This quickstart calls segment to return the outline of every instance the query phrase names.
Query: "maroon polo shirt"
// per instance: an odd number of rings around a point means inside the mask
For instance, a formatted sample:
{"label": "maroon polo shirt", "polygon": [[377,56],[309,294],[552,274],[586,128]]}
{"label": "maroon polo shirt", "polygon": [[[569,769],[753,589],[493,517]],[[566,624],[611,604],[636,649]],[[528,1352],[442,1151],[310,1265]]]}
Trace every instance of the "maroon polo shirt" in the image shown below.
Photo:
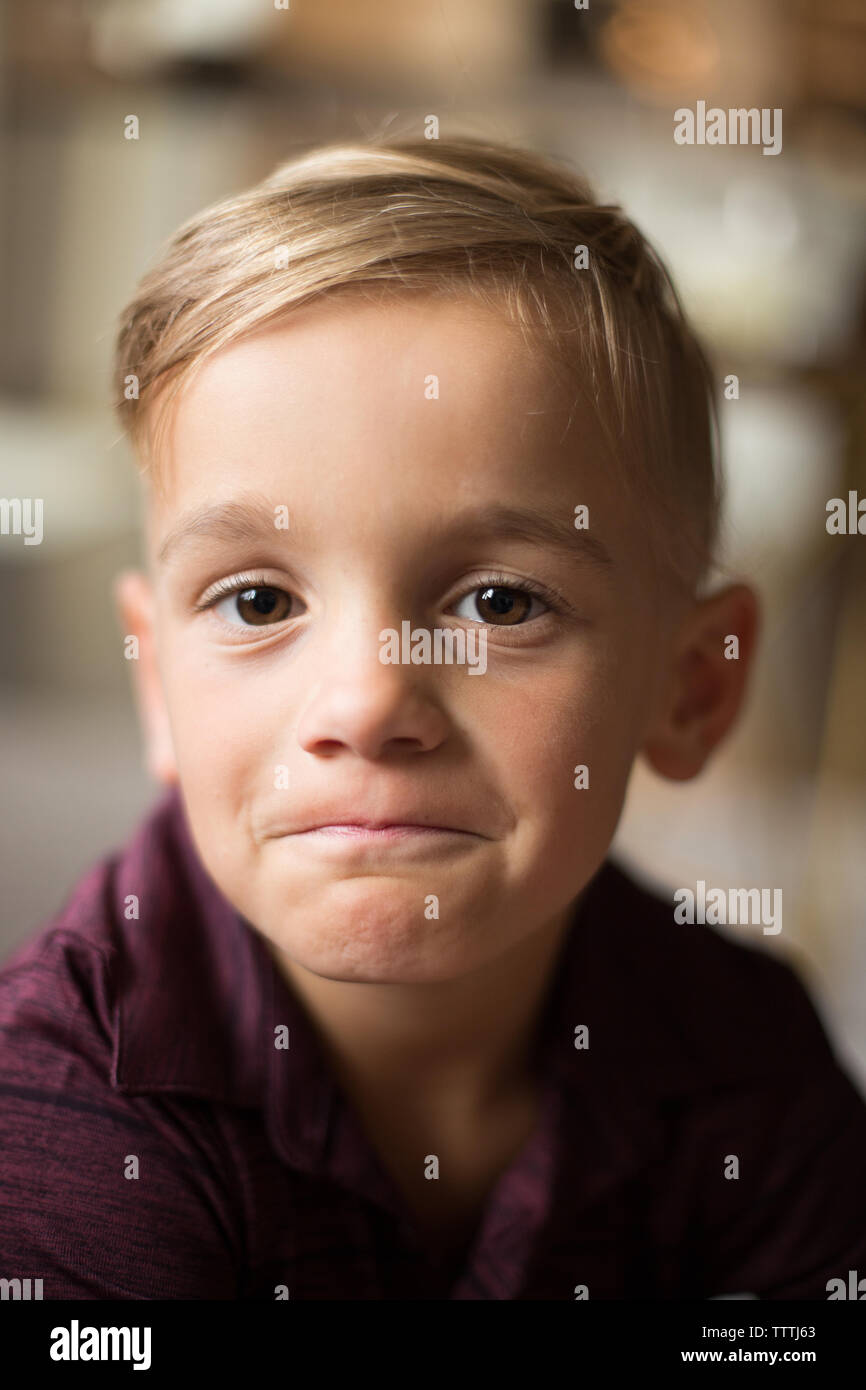
{"label": "maroon polo shirt", "polygon": [[[0,971],[0,1278],[42,1278],[44,1299],[274,1299],[279,1285],[294,1299],[555,1299],[683,1299],[751,1292],[761,1298],[826,1299],[828,1279],[866,1273],[866,1105],[835,1058],[809,999],[789,967],[706,926],[675,924],[672,905],[650,894],[608,860],[576,906],[539,1022],[536,1057],[545,1100],[537,1129],[491,1190],[475,1240],[458,1270],[427,1260],[409,1212],[329,1068],[315,1029],[258,935],[217,889],[199,860],[177,792],[163,797],[123,849],[105,858],[82,879],[54,920],[15,952]],[[273,1045],[278,1025],[289,1027],[289,1049]],[[589,1047],[574,1047],[579,1025],[587,1026]]]}

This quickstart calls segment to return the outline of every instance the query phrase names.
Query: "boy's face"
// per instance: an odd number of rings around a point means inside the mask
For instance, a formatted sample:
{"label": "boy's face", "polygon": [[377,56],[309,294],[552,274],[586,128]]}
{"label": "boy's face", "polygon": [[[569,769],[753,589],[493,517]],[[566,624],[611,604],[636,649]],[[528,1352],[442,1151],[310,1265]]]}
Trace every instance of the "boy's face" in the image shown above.
{"label": "boy's face", "polygon": [[[179,779],[192,831],[206,869],[237,910],[302,967],[329,978],[387,982],[444,981],[485,963],[565,912],[607,854],[633,763],[667,686],[668,618],[658,599],[642,523],[618,492],[591,412],[562,397],[545,366],[504,319],[469,302],[397,301],[378,305],[336,298],[225,349],[207,363],[176,411],[164,496],[148,498],[153,617],[135,617],[135,588],[121,601],[143,636],[142,679],[154,766]],[[380,632],[486,625],[486,670],[455,664],[382,664]],[[315,830],[310,827],[359,820],[450,827],[400,836]],[[528,514],[561,533],[559,542],[518,530],[501,509]],[[236,590],[201,610],[217,582],[236,580]],[[588,531],[573,526],[579,505],[588,507]],[[587,766],[589,787],[575,788],[576,766]],[[527,579],[541,594],[520,591]]]}

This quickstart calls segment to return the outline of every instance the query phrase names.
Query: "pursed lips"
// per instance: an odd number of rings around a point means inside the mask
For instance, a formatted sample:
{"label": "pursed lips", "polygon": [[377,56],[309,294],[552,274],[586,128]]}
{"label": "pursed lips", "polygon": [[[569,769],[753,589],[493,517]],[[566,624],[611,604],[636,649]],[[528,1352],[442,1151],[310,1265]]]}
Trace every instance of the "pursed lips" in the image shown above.
{"label": "pursed lips", "polygon": [[464,826],[450,823],[447,815],[435,820],[422,819],[415,813],[399,813],[376,817],[330,811],[307,819],[300,816],[293,822],[279,825],[267,833],[264,838],[329,837],[379,842],[410,837],[439,837],[447,835],[481,839],[490,838],[481,832],[468,829]]}
{"label": "pursed lips", "polygon": [[361,837],[393,838],[398,836],[412,834],[475,834],[453,826],[415,821],[381,820],[371,820],[356,818],[352,820],[330,821],[312,824],[290,833],[299,834],[328,834]]}
{"label": "pursed lips", "polygon": [[434,858],[438,862],[446,853],[463,851],[487,842],[489,838],[470,831],[426,822],[362,820],[309,823],[304,827],[289,831],[278,837],[279,842],[288,845],[303,846],[306,851],[342,861],[348,858],[352,862],[380,854],[390,856]]}

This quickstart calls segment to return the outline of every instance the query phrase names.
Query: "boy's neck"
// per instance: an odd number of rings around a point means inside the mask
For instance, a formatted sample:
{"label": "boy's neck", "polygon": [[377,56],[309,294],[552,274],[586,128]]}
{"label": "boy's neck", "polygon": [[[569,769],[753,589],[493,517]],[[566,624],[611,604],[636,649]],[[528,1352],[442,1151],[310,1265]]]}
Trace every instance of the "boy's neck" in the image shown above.
{"label": "boy's neck", "polygon": [[340,1082],[354,1099],[374,1105],[395,1102],[411,1107],[413,1096],[427,1113],[440,1111],[456,1118],[478,1115],[528,1086],[536,1028],[575,907],[573,903],[501,956],[471,974],[452,981],[405,985],[360,983],[328,980],[301,967],[271,943],[270,950],[279,968],[313,1022]]}

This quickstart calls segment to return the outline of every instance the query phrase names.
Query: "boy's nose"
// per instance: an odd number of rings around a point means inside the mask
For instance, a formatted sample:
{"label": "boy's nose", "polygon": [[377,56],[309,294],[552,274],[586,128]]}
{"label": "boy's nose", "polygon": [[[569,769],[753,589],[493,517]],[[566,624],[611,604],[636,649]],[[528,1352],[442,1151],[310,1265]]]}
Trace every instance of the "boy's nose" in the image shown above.
{"label": "boy's nose", "polygon": [[384,664],[380,659],[379,629],[371,631],[366,625],[363,634],[356,632],[351,642],[336,643],[326,658],[323,653],[306,696],[298,726],[298,740],[305,751],[327,756],[345,748],[371,760],[392,753],[428,752],[443,742],[448,735],[449,720],[437,697],[435,672],[428,667],[406,664]]}

